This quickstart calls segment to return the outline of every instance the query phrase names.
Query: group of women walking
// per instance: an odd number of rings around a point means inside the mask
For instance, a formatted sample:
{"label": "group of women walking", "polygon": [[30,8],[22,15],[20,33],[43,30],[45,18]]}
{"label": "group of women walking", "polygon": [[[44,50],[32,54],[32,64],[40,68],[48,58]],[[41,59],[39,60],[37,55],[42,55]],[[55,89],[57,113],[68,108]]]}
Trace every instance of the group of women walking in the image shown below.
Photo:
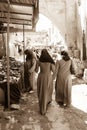
{"label": "group of women walking", "polygon": [[[55,79],[55,100],[58,104],[59,105],[65,107],[69,106],[71,103],[71,93],[72,81],[70,69],[71,63],[72,63],[70,58],[67,52],[66,51],[62,51],[61,54],[62,57],[61,60],[57,60],[55,64],[55,62],[46,49],[42,49],[40,57],[35,62],[35,58],[33,55],[33,63],[31,60],[32,68],[33,69],[26,69],[28,70],[30,75],[33,75],[32,71],[29,70],[33,70],[37,69],[36,70],[37,74],[38,72],[37,83],[37,93],[39,104],[40,114],[45,115],[47,111],[48,105],[52,100],[53,86],[53,82]],[[32,78],[32,83],[28,83],[26,80],[26,75],[25,78],[25,82],[26,86],[28,89],[29,92],[33,87],[32,87],[33,85],[32,84],[34,80],[33,81],[33,76],[31,76]],[[25,66],[25,68],[29,66],[27,62]],[[26,61],[31,58],[27,57],[26,57]],[[25,71],[25,76],[27,72],[28,71]],[[32,88],[28,88],[30,85],[31,87]]]}

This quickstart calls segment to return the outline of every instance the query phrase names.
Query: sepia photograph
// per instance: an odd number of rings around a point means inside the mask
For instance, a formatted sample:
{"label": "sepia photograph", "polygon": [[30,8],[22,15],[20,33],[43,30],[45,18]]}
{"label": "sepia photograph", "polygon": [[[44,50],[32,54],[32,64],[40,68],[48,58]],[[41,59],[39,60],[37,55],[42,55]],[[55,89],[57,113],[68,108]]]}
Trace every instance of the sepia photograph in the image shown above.
{"label": "sepia photograph", "polygon": [[87,44],[87,0],[0,0],[0,130],[87,130]]}

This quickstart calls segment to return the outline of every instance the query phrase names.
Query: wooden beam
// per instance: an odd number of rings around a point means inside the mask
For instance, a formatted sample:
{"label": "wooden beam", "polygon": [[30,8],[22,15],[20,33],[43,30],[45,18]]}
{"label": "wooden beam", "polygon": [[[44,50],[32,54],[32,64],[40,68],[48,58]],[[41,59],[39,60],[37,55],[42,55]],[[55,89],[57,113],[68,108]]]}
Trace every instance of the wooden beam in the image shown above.
{"label": "wooden beam", "polygon": [[[22,20],[23,21],[32,22],[32,20],[25,19],[17,18],[11,18],[10,16],[10,19],[16,20],[20,20],[18,21]],[[2,20],[5,19],[7,19],[7,17],[0,17]]]}
{"label": "wooden beam", "polygon": [[[23,24],[27,26],[32,26],[32,22],[30,25],[30,23],[26,23],[18,22],[20,23],[10,21],[10,24],[23,25]],[[7,21],[3,21],[3,23],[7,23]],[[2,22],[2,21],[1,20],[1,22]]]}
{"label": "wooden beam", "polygon": [[[15,12],[10,12],[10,14],[15,14],[24,15],[28,15],[32,16],[32,14],[28,13]],[[1,13],[7,13],[9,12],[5,11],[0,10]]]}
{"label": "wooden beam", "polygon": [[[28,2],[30,3],[26,2],[22,2],[10,1],[10,5],[14,5],[25,6],[30,6],[31,7],[36,5],[35,2]],[[7,5],[7,1],[5,0],[0,0],[0,3],[6,3]],[[33,1],[34,0],[32,0],[32,1]]]}
{"label": "wooden beam", "polygon": [[[10,32],[23,32],[23,29],[21,28],[22,29],[10,27]],[[5,29],[0,30],[0,34],[8,32],[7,31],[7,27],[3,28]],[[25,29],[25,32],[32,32],[34,30],[32,29]]]}
{"label": "wooden beam", "polygon": [[10,15],[10,4],[9,0],[8,1],[8,11],[7,24],[7,100],[8,106],[7,106],[9,110],[10,106],[10,73],[9,69],[10,71],[9,64],[9,29]]}

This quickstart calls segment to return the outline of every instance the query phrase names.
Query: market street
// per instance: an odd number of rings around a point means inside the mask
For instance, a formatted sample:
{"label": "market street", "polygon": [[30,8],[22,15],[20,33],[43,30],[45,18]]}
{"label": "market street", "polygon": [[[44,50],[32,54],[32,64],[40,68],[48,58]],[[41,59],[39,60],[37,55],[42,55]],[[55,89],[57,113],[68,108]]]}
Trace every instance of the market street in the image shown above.
{"label": "market street", "polygon": [[[55,90],[53,93],[53,100],[51,104],[49,106],[47,112],[45,116],[40,115],[39,110],[37,95],[36,89],[35,88],[35,92],[31,94],[27,93],[23,94],[20,103],[20,108],[19,110],[9,111],[1,111],[0,114],[0,130],[65,130],[87,130],[87,103],[84,104],[84,101],[83,104],[84,105],[81,104],[82,100],[83,100],[87,101],[87,86],[83,84],[83,86],[82,87],[80,83],[79,85],[75,86],[73,86],[72,91],[73,92],[72,96],[73,104],[78,106],[78,103],[80,108],[80,105],[85,107],[83,111],[73,106],[70,106],[72,107],[66,109],[59,107],[56,103],[54,99],[55,99]],[[75,103],[74,100],[75,96],[76,98]],[[83,90],[80,89],[83,88]],[[81,100],[80,98],[81,96]]]}

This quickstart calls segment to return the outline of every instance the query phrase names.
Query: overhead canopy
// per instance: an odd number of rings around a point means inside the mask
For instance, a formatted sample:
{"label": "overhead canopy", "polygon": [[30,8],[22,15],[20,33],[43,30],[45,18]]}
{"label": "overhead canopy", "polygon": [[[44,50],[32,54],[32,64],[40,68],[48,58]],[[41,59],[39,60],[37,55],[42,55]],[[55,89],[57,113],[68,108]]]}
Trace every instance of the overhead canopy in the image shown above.
{"label": "overhead canopy", "polygon": [[[10,5],[10,26],[12,30],[19,30],[23,28],[23,25],[25,25],[25,29],[32,30],[34,29],[38,19],[39,7],[39,0],[5,0],[0,0],[0,24],[6,26],[7,26],[8,8],[8,1],[9,1]],[[2,28],[2,27],[1,25],[0,30],[4,30],[6,28]]]}

